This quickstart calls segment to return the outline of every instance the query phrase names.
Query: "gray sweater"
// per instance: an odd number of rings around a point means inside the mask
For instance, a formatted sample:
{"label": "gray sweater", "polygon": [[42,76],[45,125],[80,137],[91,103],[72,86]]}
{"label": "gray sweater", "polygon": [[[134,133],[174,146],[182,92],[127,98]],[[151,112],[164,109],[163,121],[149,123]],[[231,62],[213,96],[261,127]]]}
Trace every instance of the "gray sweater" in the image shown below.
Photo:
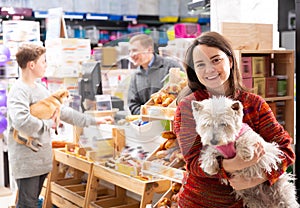
{"label": "gray sweater", "polygon": [[169,69],[173,67],[182,69],[181,65],[176,61],[169,58],[165,58],[155,54],[155,59],[152,65],[149,69],[145,70],[140,67],[133,73],[131,79],[128,92],[128,106],[132,114],[140,114],[141,105],[145,104],[149,100],[151,95],[156,92],[160,90],[163,86],[164,82],[162,80],[165,76],[169,74]]}
{"label": "gray sweater", "polygon": [[[8,144],[8,150],[9,160],[12,172],[15,179],[30,177],[44,174],[50,172],[52,169],[52,151],[50,134],[50,130],[53,123],[52,119],[46,120],[41,120],[35,117],[30,114],[30,105],[49,96],[50,92],[42,85],[36,82],[36,87],[32,88],[19,79],[15,83],[9,91],[7,104],[8,108],[9,129]],[[60,119],[73,125],[84,127],[91,125],[95,125],[96,123],[95,119],[86,115],[76,111],[71,108],[66,106],[62,106]],[[34,152],[24,145],[19,144],[12,138],[12,127],[28,135],[38,139],[43,145],[38,152]]]}

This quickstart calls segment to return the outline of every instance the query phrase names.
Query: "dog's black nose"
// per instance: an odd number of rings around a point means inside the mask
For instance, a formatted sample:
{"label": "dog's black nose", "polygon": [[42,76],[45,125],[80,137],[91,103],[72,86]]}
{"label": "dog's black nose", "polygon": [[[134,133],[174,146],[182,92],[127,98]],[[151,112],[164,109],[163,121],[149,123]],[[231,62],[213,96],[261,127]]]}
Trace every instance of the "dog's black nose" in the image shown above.
{"label": "dog's black nose", "polygon": [[210,141],[211,145],[217,145],[218,144],[218,140],[214,139],[213,139]]}

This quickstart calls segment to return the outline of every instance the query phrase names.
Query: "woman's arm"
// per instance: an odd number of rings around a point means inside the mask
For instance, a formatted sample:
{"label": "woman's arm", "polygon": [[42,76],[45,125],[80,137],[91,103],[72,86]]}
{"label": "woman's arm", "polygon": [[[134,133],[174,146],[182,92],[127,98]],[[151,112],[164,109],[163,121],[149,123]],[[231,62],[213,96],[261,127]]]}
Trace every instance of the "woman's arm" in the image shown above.
{"label": "woman's arm", "polygon": [[248,123],[251,128],[259,134],[268,142],[275,142],[278,144],[279,148],[283,153],[281,164],[278,164],[278,169],[274,170],[270,173],[266,174],[266,176],[270,184],[275,183],[280,176],[287,170],[287,168],[295,162],[295,154],[291,145],[293,140],[288,133],[283,127],[283,126],[279,124],[271,109],[267,103],[260,97],[255,95],[249,99],[245,100],[243,104],[245,111],[244,122]]}

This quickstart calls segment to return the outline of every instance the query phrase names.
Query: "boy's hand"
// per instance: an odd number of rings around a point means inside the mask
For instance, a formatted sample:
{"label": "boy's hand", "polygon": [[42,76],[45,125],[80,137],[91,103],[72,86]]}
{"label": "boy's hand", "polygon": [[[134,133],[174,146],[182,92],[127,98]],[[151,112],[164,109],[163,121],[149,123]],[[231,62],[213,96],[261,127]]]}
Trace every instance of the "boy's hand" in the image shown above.
{"label": "boy's hand", "polygon": [[59,109],[56,109],[51,118],[55,124],[57,122],[57,118],[59,111]]}
{"label": "boy's hand", "polygon": [[96,121],[97,125],[102,124],[113,124],[114,122],[114,121],[113,117],[109,116],[106,116],[102,117],[96,117]]}

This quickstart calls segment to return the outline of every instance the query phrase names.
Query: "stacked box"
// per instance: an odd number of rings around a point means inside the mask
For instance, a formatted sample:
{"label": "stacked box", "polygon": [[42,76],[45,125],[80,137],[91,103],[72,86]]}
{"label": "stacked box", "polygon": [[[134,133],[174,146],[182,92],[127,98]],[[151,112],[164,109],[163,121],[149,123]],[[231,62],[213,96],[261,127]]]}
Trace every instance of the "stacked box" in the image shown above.
{"label": "stacked box", "polygon": [[252,57],[242,57],[242,64],[241,69],[242,77],[245,78],[252,78]]}
{"label": "stacked box", "polygon": [[271,57],[269,56],[253,56],[252,59],[252,76],[255,77],[269,77],[271,74]]}
{"label": "stacked box", "polygon": [[266,78],[264,77],[254,77],[253,79],[253,83],[254,93],[261,96],[261,97],[265,97],[266,93],[265,90],[266,82]]}
{"label": "stacked box", "polygon": [[268,97],[276,97],[277,95],[277,78],[275,77],[267,77],[265,78],[266,82],[265,91],[265,96]]}
{"label": "stacked box", "polygon": [[265,58],[263,56],[259,56],[257,57],[252,57],[252,76],[255,77],[264,77],[266,73],[266,71]]}
{"label": "stacked box", "polygon": [[57,38],[53,39],[46,40],[45,45],[47,50],[46,57],[48,66],[46,76],[53,77],[78,77],[80,73],[80,67],[81,63],[90,60],[90,56],[91,48],[89,39],[81,39],[71,38],[67,39],[63,38]]}
{"label": "stacked box", "polygon": [[248,89],[252,89],[253,88],[253,84],[252,81],[253,81],[252,77],[248,77],[250,78],[243,78],[243,82],[244,86],[248,88]]}
{"label": "stacked box", "polygon": [[102,50],[102,55],[101,66],[103,70],[106,70],[117,69],[117,66],[118,52],[116,47],[103,47]]}

